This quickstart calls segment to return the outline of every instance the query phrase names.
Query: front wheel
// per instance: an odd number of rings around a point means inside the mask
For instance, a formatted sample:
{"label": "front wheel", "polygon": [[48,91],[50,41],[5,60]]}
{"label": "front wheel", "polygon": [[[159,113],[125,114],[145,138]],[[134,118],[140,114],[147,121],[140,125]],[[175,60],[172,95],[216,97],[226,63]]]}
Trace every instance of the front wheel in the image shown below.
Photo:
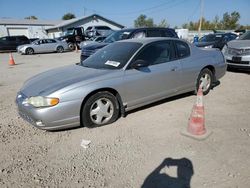
{"label": "front wheel", "polygon": [[84,126],[91,127],[95,127],[104,125],[109,124],[117,120],[117,119],[119,115],[119,105],[117,100],[115,96],[112,94],[106,91],[101,91],[91,96],[86,102],[82,110],[81,119]]}
{"label": "front wheel", "polygon": [[200,85],[202,86],[202,90],[204,95],[208,94],[212,86],[213,80],[213,73],[208,69],[206,68],[202,70],[199,75],[197,80],[196,89],[196,93],[198,90]]}
{"label": "front wheel", "polygon": [[58,53],[62,53],[64,50],[65,49],[61,46],[58,46],[56,50],[57,50]]}
{"label": "front wheel", "polygon": [[68,43],[69,48],[72,52],[75,48],[75,45],[72,43]]}
{"label": "front wheel", "polygon": [[34,52],[33,48],[27,48],[25,52],[27,55],[31,55],[35,53]]}

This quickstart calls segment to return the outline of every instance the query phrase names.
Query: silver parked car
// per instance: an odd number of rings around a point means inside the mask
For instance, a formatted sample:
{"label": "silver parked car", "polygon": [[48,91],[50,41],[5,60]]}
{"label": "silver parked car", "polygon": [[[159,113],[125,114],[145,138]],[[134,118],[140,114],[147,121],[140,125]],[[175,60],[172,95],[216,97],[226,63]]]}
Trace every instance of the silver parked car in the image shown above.
{"label": "silver parked car", "polygon": [[75,127],[81,125],[92,127],[104,125],[116,121],[120,114],[124,116],[125,112],[156,101],[172,96],[191,91],[197,90],[198,85],[202,84],[204,94],[208,93],[214,82],[221,78],[225,74],[226,66],[222,53],[218,50],[214,49],[200,49],[180,39],[166,38],[146,38],[142,39],[131,39],[113,43],[103,48],[80,64],[63,67],[48,71],[35,76],[26,81],[17,95],[16,100],[17,105],[20,116],[38,128],[48,130],[54,130]]}
{"label": "silver parked car", "polygon": [[84,46],[89,45],[87,44],[99,43],[103,41],[106,37],[107,36],[99,36],[97,37],[96,37],[92,40],[90,40],[84,41],[80,43],[80,48],[82,48]]}
{"label": "silver parked car", "polygon": [[60,41],[56,39],[39,39],[41,40],[36,40],[34,41],[30,44],[22,45],[17,47],[17,52],[21,53],[22,54],[26,54],[30,55],[36,53],[54,52],[62,53],[63,52],[67,50],[69,50],[68,44],[66,42]]}
{"label": "silver parked car", "polygon": [[229,68],[231,67],[232,68],[249,69],[250,67],[250,30],[239,37],[239,39],[234,40],[227,43],[227,44],[223,49],[222,51],[224,55]]}

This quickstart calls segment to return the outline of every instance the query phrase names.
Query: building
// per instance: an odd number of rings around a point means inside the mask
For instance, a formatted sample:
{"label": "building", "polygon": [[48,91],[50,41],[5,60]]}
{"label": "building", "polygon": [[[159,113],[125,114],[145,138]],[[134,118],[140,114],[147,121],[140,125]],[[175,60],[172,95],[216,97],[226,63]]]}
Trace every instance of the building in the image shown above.
{"label": "building", "polygon": [[119,30],[123,28],[124,26],[117,23],[113,21],[96,14],[92,14],[94,15],[89,16],[62,21],[62,20],[55,21],[51,21],[26,19],[16,19],[0,18],[0,37],[7,36],[20,35],[24,35],[28,37],[29,38],[55,38],[63,35],[63,32],[67,30],[68,28],[77,27],[82,27],[85,29],[90,26],[107,26],[114,30]]}
{"label": "building", "polygon": [[63,35],[63,31],[64,33],[68,28],[77,27],[83,27],[85,31],[85,29],[90,26],[107,26],[111,28],[113,30],[119,30],[125,27],[113,21],[96,14],[94,14],[86,17],[76,18],[64,21],[58,24],[47,29],[46,30],[48,34],[49,37],[52,38],[59,37]]}
{"label": "building", "polygon": [[28,37],[29,38],[47,38],[48,36],[46,29],[55,25],[61,22],[60,20],[58,21],[47,21],[43,20],[21,19],[16,19],[0,18],[0,37],[7,36],[20,35],[24,35]]}

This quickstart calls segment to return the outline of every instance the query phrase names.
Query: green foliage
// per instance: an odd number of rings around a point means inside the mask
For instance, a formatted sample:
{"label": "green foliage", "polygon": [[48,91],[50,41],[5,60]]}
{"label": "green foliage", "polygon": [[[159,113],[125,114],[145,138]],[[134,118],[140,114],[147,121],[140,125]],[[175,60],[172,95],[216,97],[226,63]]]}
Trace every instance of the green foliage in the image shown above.
{"label": "green foliage", "polygon": [[147,16],[145,15],[141,15],[135,20],[134,21],[134,26],[137,27],[154,27],[154,22],[152,18],[147,18]]}
{"label": "green foliage", "polygon": [[141,27],[169,27],[169,24],[168,24],[166,19],[163,19],[157,26],[154,22],[152,18],[147,18],[147,16],[142,14],[143,15],[141,15],[135,20],[134,21],[134,27],[138,27],[136,28]]}
{"label": "green foliage", "polygon": [[[210,21],[205,19],[206,18],[202,18],[202,30],[210,30],[214,29],[216,30],[220,29],[224,30],[231,29],[236,29],[240,27],[239,23],[238,22],[240,18],[240,13],[235,11],[230,14],[227,12],[223,14],[223,17],[220,21],[219,16],[215,16],[214,20]],[[196,22],[191,22],[183,24],[182,27],[191,30],[198,30],[199,24],[199,20]]]}
{"label": "green foliage", "polygon": [[29,16],[27,17],[23,18],[25,19],[35,20],[39,19],[35,16]]}
{"label": "green foliage", "polygon": [[69,20],[77,17],[73,14],[71,13],[67,13],[63,15],[62,20]]}
{"label": "green foliage", "polygon": [[158,27],[169,27],[169,24],[168,24],[166,19],[163,19],[158,25]]}
{"label": "green foliage", "polygon": [[240,13],[235,11],[233,12],[229,15],[228,12],[227,12],[223,14],[222,25],[222,29],[235,29],[239,26],[238,22],[240,18]]}

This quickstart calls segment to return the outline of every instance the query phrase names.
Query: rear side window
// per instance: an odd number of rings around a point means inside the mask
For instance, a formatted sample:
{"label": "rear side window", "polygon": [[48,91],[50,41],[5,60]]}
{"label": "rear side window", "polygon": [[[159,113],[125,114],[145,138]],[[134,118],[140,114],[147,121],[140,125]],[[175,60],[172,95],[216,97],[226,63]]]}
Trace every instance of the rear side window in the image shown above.
{"label": "rear side window", "polygon": [[170,31],[166,30],[162,30],[162,36],[165,37],[175,37],[175,35]]}
{"label": "rear side window", "polygon": [[182,42],[180,41],[176,41],[176,46],[178,58],[184,58],[189,56],[190,54],[190,49],[187,43]]}
{"label": "rear side window", "polygon": [[56,41],[52,39],[47,39],[46,42],[49,43],[56,43]]}
{"label": "rear side window", "polygon": [[145,38],[146,36],[146,35],[145,31],[138,31],[140,32],[135,32],[132,36],[131,38]]}
{"label": "rear side window", "polygon": [[171,61],[173,58],[173,50],[171,41],[161,41],[163,42],[158,42],[151,44],[143,49],[142,50],[136,58],[135,60],[143,60],[149,62],[150,65],[153,65],[165,63]]}
{"label": "rear side window", "polygon": [[27,37],[23,36],[21,36],[16,38],[20,41],[28,41]]}
{"label": "rear side window", "polygon": [[9,41],[14,42],[12,41],[16,41],[16,37],[11,37],[7,38],[8,40]]}
{"label": "rear side window", "polygon": [[161,31],[159,30],[148,30],[147,33],[147,37],[161,37]]}

